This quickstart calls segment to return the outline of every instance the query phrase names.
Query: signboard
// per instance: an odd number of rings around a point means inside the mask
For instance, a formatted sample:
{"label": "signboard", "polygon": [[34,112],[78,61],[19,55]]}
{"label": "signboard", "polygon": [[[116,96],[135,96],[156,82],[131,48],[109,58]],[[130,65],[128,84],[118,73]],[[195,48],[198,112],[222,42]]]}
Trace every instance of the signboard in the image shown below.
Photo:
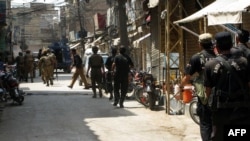
{"label": "signboard", "polygon": [[170,53],[170,65],[169,65],[171,69],[175,69],[179,68],[179,53]]}

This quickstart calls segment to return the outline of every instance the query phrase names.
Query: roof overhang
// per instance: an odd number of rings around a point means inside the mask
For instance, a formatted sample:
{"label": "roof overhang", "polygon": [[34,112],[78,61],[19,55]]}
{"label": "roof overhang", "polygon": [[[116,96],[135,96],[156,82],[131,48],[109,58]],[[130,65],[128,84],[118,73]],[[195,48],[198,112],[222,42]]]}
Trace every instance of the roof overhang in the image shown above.
{"label": "roof overhang", "polygon": [[211,25],[231,24],[243,23],[242,22],[242,12],[247,11],[249,10],[247,9],[250,5],[250,0],[216,0],[216,1],[207,6],[195,13],[185,18],[174,22],[176,24],[182,24],[190,22],[197,20],[201,18],[207,17],[209,27]]}
{"label": "roof overhang", "polygon": [[77,44],[70,45],[70,49],[76,48],[82,43],[75,43]]}
{"label": "roof overhang", "polygon": [[158,6],[159,2],[159,0],[149,0],[148,6],[149,8],[153,8],[157,6]]}
{"label": "roof overhang", "polygon": [[133,42],[133,46],[137,48],[141,41],[142,41],[147,38],[151,36],[151,33],[149,33],[145,35],[134,41]]}

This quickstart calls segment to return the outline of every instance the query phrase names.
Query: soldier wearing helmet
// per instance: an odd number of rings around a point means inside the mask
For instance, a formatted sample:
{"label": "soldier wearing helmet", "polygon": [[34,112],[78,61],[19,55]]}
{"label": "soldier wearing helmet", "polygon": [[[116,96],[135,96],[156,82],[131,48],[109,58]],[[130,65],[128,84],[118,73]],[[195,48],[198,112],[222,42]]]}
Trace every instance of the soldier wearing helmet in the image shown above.
{"label": "soldier wearing helmet", "polygon": [[99,96],[102,97],[101,84],[103,75],[102,77],[102,75],[104,71],[104,62],[101,56],[102,55],[97,54],[98,50],[98,47],[94,46],[93,45],[92,50],[93,54],[90,56],[89,60],[89,64],[87,70],[87,78],[88,76],[89,71],[91,68],[91,81],[92,89],[94,96],[93,94],[93,98],[96,98],[96,83],[98,86],[99,92]]}

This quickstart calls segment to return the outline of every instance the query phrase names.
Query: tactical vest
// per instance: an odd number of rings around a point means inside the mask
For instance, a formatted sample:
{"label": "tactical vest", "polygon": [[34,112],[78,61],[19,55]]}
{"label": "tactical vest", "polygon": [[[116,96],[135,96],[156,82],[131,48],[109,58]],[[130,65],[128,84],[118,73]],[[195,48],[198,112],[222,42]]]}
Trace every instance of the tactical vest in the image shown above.
{"label": "tactical vest", "polygon": [[212,58],[210,58],[206,57],[202,52],[199,52],[198,54],[200,57],[200,62],[202,69],[199,73],[198,71],[198,75],[194,80],[193,84],[195,88],[196,93],[200,100],[202,104],[205,104],[203,105],[207,104],[208,99],[205,92],[204,81],[204,67],[206,62]]}
{"label": "tactical vest", "polygon": [[221,63],[214,68],[214,73],[218,73],[220,77],[217,77],[216,85],[213,89],[212,99],[212,103],[210,105],[214,111],[215,110],[225,108],[247,107],[250,107],[249,98],[249,89],[247,83],[242,81],[240,77],[238,76],[239,74],[238,70],[242,69],[237,63],[232,60],[225,60],[223,57],[219,56],[215,58]]}

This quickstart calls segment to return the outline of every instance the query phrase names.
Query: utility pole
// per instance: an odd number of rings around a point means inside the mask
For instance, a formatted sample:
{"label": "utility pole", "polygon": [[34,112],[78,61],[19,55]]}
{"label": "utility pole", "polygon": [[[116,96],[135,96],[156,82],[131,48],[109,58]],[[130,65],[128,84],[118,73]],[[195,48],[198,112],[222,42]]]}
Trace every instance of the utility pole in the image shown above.
{"label": "utility pole", "polygon": [[80,26],[80,32],[81,38],[80,36],[81,40],[81,43],[83,55],[85,52],[85,48],[84,41],[83,32],[85,31],[82,24],[81,15],[81,11],[80,7],[81,9],[80,4],[80,0],[77,0],[77,6],[78,14],[78,18]]}
{"label": "utility pole", "polygon": [[129,44],[128,36],[127,27],[127,20],[126,9],[125,4],[127,0],[118,0],[118,4],[119,16],[119,22],[120,38],[121,44],[125,46],[128,54],[130,54],[129,51],[129,46],[128,48]]}

